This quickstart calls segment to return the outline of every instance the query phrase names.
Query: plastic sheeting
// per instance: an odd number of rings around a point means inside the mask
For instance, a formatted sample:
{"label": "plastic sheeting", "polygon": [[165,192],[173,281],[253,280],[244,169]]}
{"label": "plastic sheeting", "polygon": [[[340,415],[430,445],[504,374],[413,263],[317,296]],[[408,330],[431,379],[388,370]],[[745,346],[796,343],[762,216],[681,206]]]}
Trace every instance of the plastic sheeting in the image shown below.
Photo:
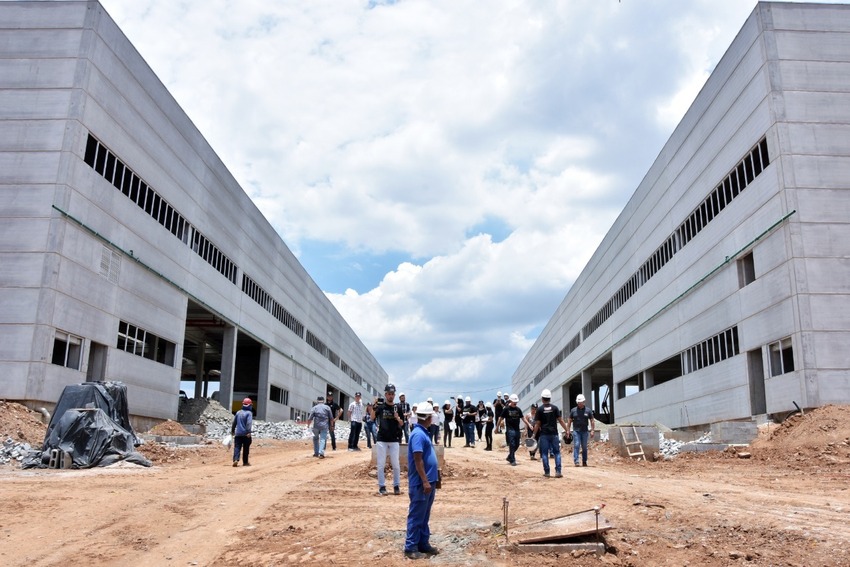
{"label": "plastic sheeting", "polygon": [[41,452],[32,452],[22,463],[22,468],[48,468],[52,451],[57,450],[70,454],[72,461],[71,468],[89,468],[97,466],[107,466],[121,460],[145,466],[153,464],[133,448],[142,443],[135,434],[129,422],[127,407],[126,387],[121,382],[92,382],[77,385],[67,386],[59,400],[49,425]]}

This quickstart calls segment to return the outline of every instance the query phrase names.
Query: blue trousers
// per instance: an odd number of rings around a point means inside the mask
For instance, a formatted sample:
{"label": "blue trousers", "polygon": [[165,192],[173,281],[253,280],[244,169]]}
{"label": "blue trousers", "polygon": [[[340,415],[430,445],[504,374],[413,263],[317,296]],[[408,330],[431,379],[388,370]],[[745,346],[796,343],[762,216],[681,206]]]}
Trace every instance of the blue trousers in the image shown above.
{"label": "blue trousers", "polygon": [[328,433],[329,432],[328,428],[324,428],[320,429],[315,427],[313,429],[313,440],[314,456],[324,455]]}
{"label": "blue trousers", "polygon": [[562,468],[562,464],[559,438],[557,434],[541,434],[538,445],[545,474],[550,474],[549,455],[550,450],[553,453],[555,462],[555,469],[556,473],[561,473]]}
{"label": "blue trousers", "polygon": [[429,541],[430,535],[429,520],[436,493],[432,482],[432,489],[430,494],[425,494],[423,487],[420,485],[416,487],[410,485],[408,490],[410,502],[409,506],[406,537],[404,551],[424,551],[431,548]]}
{"label": "blue trousers", "polygon": [[370,421],[365,423],[365,432],[367,444],[367,448],[371,448],[373,443],[377,443],[376,434],[377,436],[376,426],[374,421]]}
{"label": "blue trousers", "polygon": [[465,423],[464,427],[466,442],[467,445],[474,446],[475,442],[475,426],[474,422],[472,423]]}
{"label": "blue trousers", "polygon": [[516,462],[515,453],[519,447],[520,441],[520,434],[519,430],[510,429],[506,429],[505,435],[507,444],[509,449],[509,454],[507,458],[508,462],[512,463]]}
{"label": "blue trousers", "polygon": [[242,453],[243,464],[248,464],[249,460],[249,452],[252,438],[247,436],[235,436],[233,440],[234,444],[233,461],[238,462],[240,455],[240,450]]}
{"label": "blue trousers", "polygon": [[579,460],[579,450],[581,449],[582,464],[587,464],[587,448],[589,436],[589,431],[573,431],[573,459],[575,464],[578,464]]}

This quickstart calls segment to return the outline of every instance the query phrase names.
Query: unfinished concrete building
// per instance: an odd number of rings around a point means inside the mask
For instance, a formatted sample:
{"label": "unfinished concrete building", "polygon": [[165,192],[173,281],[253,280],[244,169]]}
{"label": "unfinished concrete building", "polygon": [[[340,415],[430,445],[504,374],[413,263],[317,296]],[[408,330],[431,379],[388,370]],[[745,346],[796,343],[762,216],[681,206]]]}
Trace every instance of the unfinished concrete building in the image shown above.
{"label": "unfinished concrete building", "polygon": [[524,407],[539,399],[542,388],[553,390],[553,402],[569,408],[583,392],[604,422],[662,423],[674,429],[785,412],[832,403],[850,403],[850,249],[850,5],[758,3],[628,203],[512,377]]}
{"label": "unfinished concrete building", "polygon": [[207,396],[209,384],[220,387],[220,402],[226,406],[252,396],[259,418],[277,420],[303,417],[317,396],[330,390],[342,405],[358,390],[366,396],[382,391],[388,376],[258,210],[184,112],[98,2],[94,1],[0,2],[0,266],[0,398],[51,407],[67,384],[114,379],[127,384],[130,412],[137,421],[177,418],[181,380],[195,381],[194,396]]}

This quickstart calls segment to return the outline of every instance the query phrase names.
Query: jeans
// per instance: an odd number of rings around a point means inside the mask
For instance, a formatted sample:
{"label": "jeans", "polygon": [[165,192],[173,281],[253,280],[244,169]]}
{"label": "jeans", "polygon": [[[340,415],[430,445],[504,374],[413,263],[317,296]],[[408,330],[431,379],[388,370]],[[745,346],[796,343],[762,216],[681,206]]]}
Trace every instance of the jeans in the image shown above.
{"label": "jeans", "polygon": [[234,442],[233,462],[238,462],[241,449],[243,464],[247,465],[249,462],[249,454],[250,446],[252,442],[252,438],[248,436],[235,436],[233,440]]}
{"label": "jeans", "polygon": [[587,448],[589,437],[589,431],[573,431],[573,459],[575,464],[579,464],[579,449],[581,448],[582,464],[587,464]]}
{"label": "jeans", "polygon": [[515,453],[519,446],[520,434],[519,430],[510,429],[506,429],[505,435],[507,444],[509,449],[509,454],[506,460],[511,463],[516,463]]}
{"label": "jeans", "polygon": [[332,449],[336,451],[336,443],[335,430],[333,429],[329,429],[329,433],[331,441]]}
{"label": "jeans", "polygon": [[376,425],[374,421],[366,421],[365,424],[365,432],[367,445],[368,449],[372,447],[373,442],[377,443],[376,435],[377,433],[376,429]]}
{"label": "jeans", "polygon": [[313,440],[314,456],[324,455],[329,429],[327,427],[321,428],[313,427]]}
{"label": "jeans", "polygon": [[464,424],[465,434],[466,440],[466,444],[474,447],[475,443],[475,422],[469,423]]}
{"label": "jeans", "polygon": [[429,427],[429,435],[433,444],[439,444],[440,440],[440,436],[439,431],[440,427],[436,424],[431,424]]}
{"label": "jeans", "polygon": [[357,421],[353,421],[350,425],[350,432],[348,440],[348,449],[357,449],[359,441],[360,433],[362,426],[362,422]]}
{"label": "jeans", "polygon": [[485,432],[486,450],[492,450],[494,423],[488,422],[485,427]]}
{"label": "jeans", "polygon": [[450,422],[446,422],[443,433],[443,442],[444,446],[451,447],[452,433],[452,428],[453,424]]}
{"label": "jeans", "polygon": [[409,441],[409,424],[406,418],[402,426],[402,431],[404,442],[406,445]]}
{"label": "jeans", "polygon": [[432,482],[432,491],[426,495],[421,484],[417,487],[409,486],[409,495],[410,501],[407,522],[407,527],[404,552],[417,551],[426,551],[432,548],[429,541],[430,535],[429,521],[431,511],[435,498],[436,491]]}
{"label": "jeans", "polygon": [[539,448],[544,471],[545,474],[550,474],[549,457],[550,450],[554,455],[555,465],[555,470],[556,474],[560,474],[562,469],[562,465],[559,438],[557,434],[541,434],[538,443]]}
{"label": "jeans", "polygon": [[385,475],[386,457],[389,454],[393,472],[393,486],[399,486],[400,480],[399,449],[399,442],[389,442],[379,441],[376,443],[377,479],[379,488],[385,487]]}

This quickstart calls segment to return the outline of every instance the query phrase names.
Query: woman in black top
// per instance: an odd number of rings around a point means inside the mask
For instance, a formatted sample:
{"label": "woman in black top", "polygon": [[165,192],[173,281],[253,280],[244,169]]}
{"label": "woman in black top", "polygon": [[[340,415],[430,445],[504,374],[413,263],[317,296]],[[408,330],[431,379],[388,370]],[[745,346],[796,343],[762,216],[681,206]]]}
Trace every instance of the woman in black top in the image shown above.
{"label": "woman in black top", "polygon": [[479,400],[477,407],[477,412],[478,414],[475,423],[476,428],[477,432],[477,438],[479,442],[482,436],[482,432],[486,421],[486,409],[483,400]]}
{"label": "woman in black top", "polygon": [[452,433],[454,417],[454,412],[450,400],[446,400],[442,408],[444,420],[443,443],[445,447],[451,447]]}
{"label": "woman in black top", "polygon": [[485,429],[486,451],[492,451],[494,420],[494,411],[491,403],[487,403],[485,410]]}

